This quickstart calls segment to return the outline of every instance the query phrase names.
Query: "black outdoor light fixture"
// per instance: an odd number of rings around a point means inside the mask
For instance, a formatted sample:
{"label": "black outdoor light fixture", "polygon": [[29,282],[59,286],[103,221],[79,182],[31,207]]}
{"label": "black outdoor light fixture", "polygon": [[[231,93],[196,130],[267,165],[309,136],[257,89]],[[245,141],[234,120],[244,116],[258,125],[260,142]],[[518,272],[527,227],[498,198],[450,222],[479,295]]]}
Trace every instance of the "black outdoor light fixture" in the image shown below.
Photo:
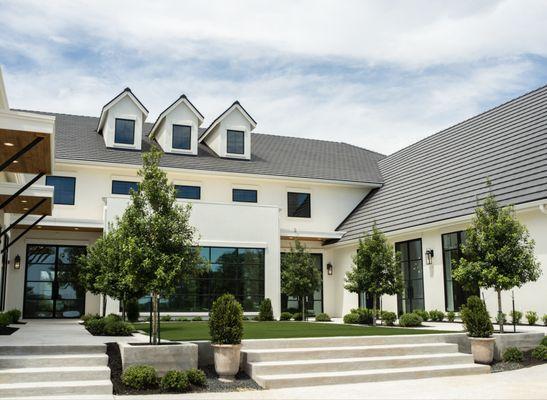
{"label": "black outdoor light fixture", "polygon": [[21,263],[21,259],[19,255],[18,254],[15,256],[14,263],[14,269],[18,270],[19,268],[20,270]]}
{"label": "black outdoor light fixture", "polygon": [[432,260],[434,256],[434,252],[433,249],[427,249],[425,253],[426,257],[426,263],[427,265],[431,265],[432,264]]}
{"label": "black outdoor light fixture", "polygon": [[328,275],[332,275],[333,273],[333,265],[329,262],[327,265],[327,273]]}

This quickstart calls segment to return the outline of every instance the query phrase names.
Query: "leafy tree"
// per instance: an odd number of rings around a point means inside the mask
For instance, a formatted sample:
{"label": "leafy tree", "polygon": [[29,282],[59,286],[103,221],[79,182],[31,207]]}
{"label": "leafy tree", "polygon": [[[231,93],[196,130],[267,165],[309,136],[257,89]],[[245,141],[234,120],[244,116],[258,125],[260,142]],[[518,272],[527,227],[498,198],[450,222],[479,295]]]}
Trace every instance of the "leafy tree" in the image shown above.
{"label": "leafy tree", "polygon": [[376,325],[377,307],[377,298],[383,294],[393,295],[399,293],[402,289],[402,276],[398,252],[396,254],[384,234],[373,224],[371,235],[366,235],[360,242],[356,253],[353,257],[353,266],[351,270],[346,273],[346,280],[345,289],[354,293],[358,293],[366,292],[372,294],[373,300],[373,325]]}
{"label": "leafy tree", "polygon": [[498,318],[500,322],[500,332],[503,333],[503,319],[501,291],[519,287],[530,281],[536,281],[541,273],[540,266],[534,255],[534,242],[530,237],[526,227],[515,218],[514,211],[511,206],[503,208],[499,206],[493,194],[489,193],[482,205],[477,206],[471,225],[467,230],[466,242],[461,245],[462,256],[456,263],[452,277],[465,287],[470,288],[475,284],[484,288],[492,288],[497,292],[498,308]]}
{"label": "leafy tree", "polygon": [[316,267],[312,257],[306,250],[305,246],[301,244],[299,240],[296,240],[294,248],[291,244],[290,252],[283,254],[281,260],[281,290],[285,295],[298,297],[302,305],[302,313],[304,321],[306,317],[305,305],[305,298],[311,293],[318,289],[321,283],[321,275]]}
{"label": "leafy tree", "polygon": [[198,275],[205,270],[205,264],[199,254],[196,239],[196,229],[189,224],[191,206],[179,204],[176,199],[176,192],[173,184],[169,183],[166,174],[159,166],[162,152],[154,147],[143,155],[143,166],[137,174],[142,178],[137,191],[131,193],[130,203],[119,221],[119,230],[122,246],[121,251],[128,256],[124,266],[127,280],[131,286],[150,294],[152,302],[152,344],[158,344],[158,325],[159,297],[172,296],[181,282]]}

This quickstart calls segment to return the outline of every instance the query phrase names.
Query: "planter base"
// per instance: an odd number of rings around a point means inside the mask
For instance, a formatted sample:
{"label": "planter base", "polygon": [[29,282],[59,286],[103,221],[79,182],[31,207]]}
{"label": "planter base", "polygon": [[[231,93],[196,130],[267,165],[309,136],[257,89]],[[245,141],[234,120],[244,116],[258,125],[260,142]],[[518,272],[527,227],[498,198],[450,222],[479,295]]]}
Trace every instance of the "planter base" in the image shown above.
{"label": "planter base", "polygon": [[494,356],[494,346],[496,339],[492,337],[490,338],[470,338],[469,339],[471,343],[471,350],[475,363],[484,364],[491,364],[493,360]]}
{"label": "planter base", "polygon": [[226,382],[230,382],[235,379],[235,375],[239,372],[241,344],[233,345],[223,345],[213,344],[214,360],[215,369],[220,381]]}

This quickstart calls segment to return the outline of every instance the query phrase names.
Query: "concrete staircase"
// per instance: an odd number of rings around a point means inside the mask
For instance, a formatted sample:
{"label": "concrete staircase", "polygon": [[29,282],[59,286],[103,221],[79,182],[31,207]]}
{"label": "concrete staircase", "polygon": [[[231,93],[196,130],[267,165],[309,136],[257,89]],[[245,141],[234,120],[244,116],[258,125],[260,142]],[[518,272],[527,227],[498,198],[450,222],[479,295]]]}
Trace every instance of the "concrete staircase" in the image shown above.
{"label": "concrete staircase", "polygon": [[470,354],[459,353],[457,344],[444,342],[442,335],[401,335],[396,336],[343,337],[331,338],[283,339],[262,340],[258,341],[246,340],[242,349],[244,366],[247,373],[263,388],[274,388],[368,382],[489,373],[491,367],[475,364]]}
{"label": "concrete staircase", "polygon": [[18,346],[0,346],[0,398],[21,398],[37,396],[52,396],[59,398],[66,396],[77,396],[82,399],[86,396],[108,395],[112,397],[112,384],[110,380],[110,370],[107,364],[106,345],[40,345]]}

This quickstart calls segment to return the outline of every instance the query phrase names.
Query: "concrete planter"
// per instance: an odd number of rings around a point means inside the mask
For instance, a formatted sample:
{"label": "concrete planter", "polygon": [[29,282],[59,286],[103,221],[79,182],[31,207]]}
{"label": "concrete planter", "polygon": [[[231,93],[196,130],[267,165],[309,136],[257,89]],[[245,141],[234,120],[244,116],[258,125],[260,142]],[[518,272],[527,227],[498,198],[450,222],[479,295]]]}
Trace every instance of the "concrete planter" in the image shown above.
{"label": "concrete planter", "polygon": [[482,364],[491,364],[493,360],[494,356],[494,345],[496,339],[492,337],[488,338],[478,338],[470,337],[469,339],[471,343],[471,351],[475,362]]}
{"label": "concrete planter", "polygon": [[160,345],[144,345],[142,344],[134,345],[118,342],[121,355],[123,370],[132,365],[149,365],[155,368],[160,376],[164,375],[168,370],[184,370],[198,367],[198,345],[193,343],[183,343]]}
{"label": "concrete planter", "polygon": [[215,372],[219,375],[219,380],[224,381],[232,381],[239,370],[240,364],[240,356],[241,344],[232,345],[224,344],[212,344],[214,355]]}

